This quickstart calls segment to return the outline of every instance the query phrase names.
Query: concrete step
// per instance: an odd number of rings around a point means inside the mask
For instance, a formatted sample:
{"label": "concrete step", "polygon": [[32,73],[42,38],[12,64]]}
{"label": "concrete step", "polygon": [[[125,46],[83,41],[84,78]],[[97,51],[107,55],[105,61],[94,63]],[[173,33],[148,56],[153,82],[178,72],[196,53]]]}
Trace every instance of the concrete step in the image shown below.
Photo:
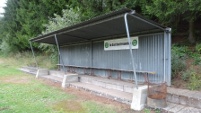
{"label": "concrete step", "polygon": [[167,107],[161,109],[162,113],[201,113],[201,109],[196,108],[192,107],[184,106],[185,105],[176,104],[168,102],[167,103]]}
{"label": "concrete step", "polygon": [[113,100],[119,101],[119,102],[123,103],[128,104],[130,105],[132,101],[132,94],[130,93],[128,93],[116,90],[111,89],[107,89],[102,87],[90,84],[78,82],[76,83],[70,83],[70,87],[74,87],[76,88],[85,90],[97,95],[112,99]]}
{"label": "concrete step", "polygon": [[196,108],[201,109],[201,92],[197,91],[193,91],[185,89],[181,89],[168,87],[167,90],[168,94],[167,92],[167,101],[173,103],[187,106]]}
{"label": "concrete step", "polygon": [[57,76],[61,76],[60,75],[64,76],[64,72],[55,70],[49,70],[49,75]]}
{"label": "concrete step", "polygon": [[[192,91],[185,89],[181,89],[169,87],[167,89],[167,101],[171,103],[187,106],[195,108],[201,109],[201,92],[197,91]],[[118,91],[132,94],[134,83],[124,82],[125,81],[116,80],[105,78],[93,76],[85,75],[79,75],[80,77],[80,82],[82,83],[86,83],[91,86],[96,86],[106,90],[114,90]],[[64,73],[60,71],[52,71],[52,70],[48,72],[51,75],[40,76],[43,78],[49,79],[55,82],[59,82],[62,83]],[[35,75],[37,70],[36,68],[30,67],[24,67],[19,70],[21,70],[28,73],[33,74]]]}
{"label": "concrete step", "polygon": [[81,75],[79,76],[80,78],[80,82],[83,83],[91,84],[105,88],[110,89],[114,89],[120,91],[126,92],[128,93],[132,93],[134,85],[134,83],[131,83],[118,80],[111,79],[99,77],[86,75]]}
{"label": "concrete step", "polygon": [[58,76],[48,75],[42,75],[44,76],[39,76],[39,78],[47,79],[52,81],[55,82],[62,83],[63,79],[63,76],[60,76],[56,75]]}
{"label": "concrete step", "polygon": [[[75,88],[84,90],[92,93],[93,94],[100,96],[101,96],[114,100],[130,105],[132,101],[132,93],[128,93],[116,90],[111,89],[107,89],[102,87],[90,84],[77,82],[78,83],[70,83],[70,87],[74,87]],[[196,108],[183,105],[167,102],[167,107],[163,108],[160,109],[162,113],[201,113],[201,109]]]}
{"label": "concrete step", "polygon": [[33,72],[37,72],[37,69],[39,68],[35,67],[25,66],[21,68],[26,69]]}
{"label": "concrete step", "polygon": [[23,67],[18,69],[20,70],[27,73],[34,75],[36,75],[37,72],[37,68],[33,67],[35,68],[27,67]]}
{"label": "concrete step", "polygon": [[[167,101],[173,103],[186,106],[192,107],[196,108],[201,109],[201,92],[197,91],[192,91],[185,89],[171,88],[173,87],[167,87]],[[98,86],[103,88],[112,89],[129,93],[132,93],[134,85],[134,83],[130,83],[122,81],[105,78],[92,76],[85,75],[81,75],[80,78],[80,82],[89,84]]]}

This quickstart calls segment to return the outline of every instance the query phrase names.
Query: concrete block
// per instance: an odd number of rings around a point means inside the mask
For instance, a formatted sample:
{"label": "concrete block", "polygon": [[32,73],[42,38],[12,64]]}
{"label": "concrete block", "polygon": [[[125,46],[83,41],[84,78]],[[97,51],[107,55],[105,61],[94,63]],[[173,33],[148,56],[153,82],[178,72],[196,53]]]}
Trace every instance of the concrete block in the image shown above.
{"label": "concrete block", "polygon": [[178,104],[180,103],[179,95],[169,94],[167,96],[167,101],[170,102]]}
{"label": "concrete block", "polygon": [[133,93],[133,97],[131,105],[131,109],[139,111],[143,109],[146,103],[147,95],[147,86],[141,86],[143,87],[138,87],[138,89],[134,88]]}
{"label": "concrete block", "polygon": [[88,78],[84,77],[80,77],[80,82],[84,83],[88,83]]}
{"label": "concrete block", "polygon": [[113,89],[121,91],[123,91],[123,85],[111,84],[107,83],[105,84],[107,89]]}
{"label": "concrete block", "polygon": [[171,113],[177,113],[184,108],[186,107],[181,105],[177,105],[168,110],[168,113],[170,112]]}
{"label": "concrete block", "polygon": [[188,100],[189,98],[185,96],[179,96],[179,104],[183,105],[187,105],[188,104]]}
{"label": "concrete block", "polygon": [[194,95],[193,93],[193,97],[201,100],[201,92],[197,91],[199,92],[196,92]]}
{"label": "concrete block", "polygon": [[201,109],[199,109],[191,107],[186,107],[181,110],[176,113],[201,113]]}
{"label": "concrete block", "polygon": [[163,108],[167,107],[166,99],[154,99],[147,97],[147,106],[151,107],[152,108]]}
{"label": "concrete block", "polygon": [[67,74],[66,76],[65,74],[62,82],[62,88],[66,88],[65,87],[70,85],[70,83],[74,82],[78,82],[78,74]]}
{"label": "concrete block", "polygon": [[125,88],[123,88],[124,90],[123,89],[124,92],[133,93],[133,87],[132,86],[128,86],[124,85],[123,87]]}
{"label": "concrete block", "polygon": [[40,77],[38,76],[49,75],[49,70],[45,69],[38,69],[36,74],[36,78]]}
{"label": "concrete block", "polygon": [[49,75],[58,76],[64,75],[64,73],[65,72],[61,71],[50,70],[49,73]]}
{"label": "concrete block", "polygon": [[161,110],[168,111],[176,106],[176,104],[172,103],[168,103],[167,101],[167,107],[166,107]]}
{"label": "concrete block", "polygon": [[106,88],[105,87],[105,83],[100,81],[94,80],[90,82],[92,84],[98,86]]}
{"label": "concrete block", "polygon": [[188,100],[188,106],[197,108],[201,109],[201,100],[200,99],[190,98]]}

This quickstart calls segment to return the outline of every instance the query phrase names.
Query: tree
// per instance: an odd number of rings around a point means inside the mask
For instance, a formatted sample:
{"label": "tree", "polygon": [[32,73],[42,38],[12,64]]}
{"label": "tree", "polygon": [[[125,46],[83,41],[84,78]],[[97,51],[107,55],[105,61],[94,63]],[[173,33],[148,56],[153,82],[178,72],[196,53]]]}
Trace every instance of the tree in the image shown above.
{"label": "tree", "polygon": [[181,12],[183,15],[183,19],[187,21],[188,21],[189,25],[189,34],[188,39],[191,43],[195,43],[196,41],[195,37],[195,33],[194,30],[195,32],[194,25],[197,18],[198,20],[198,18],[201,14],[201,1],[199,0],[185,0],[185,2],[183,2],[183,6],[181,11],[183,12]]}
{"label": "tree", "polygon": [[167,1],[161,0],[157,0],[153,1],[151,2],[153,3],[147,4],[145,12],[146,13],[150,15],[152,15],[152,17],[156,17],[161,23],[165,25],[170,25],[175,27],[173,28],[177,28],[179,26],[177,26],[180,21],[187,21],[189,24],[189,34],[188,39],[190,43],[195,43],[194,30],[194,23],[196,19],[200,16],[201,12],[201,1],[189,0],[179,1],[181,0],[165,0]]}
{"label": "tree", "polygon": [[48,24],[46,24],[44,25],[46,29],[46,30],[41,33],[44,34],[55,31],[59,29],[73,25],[79,22],[81,22],[81,20],[79,12],[79,8],[75,9],[71,8],[68,9],[63,9],[62,12],[62,16],[58,15],[59,14],[54,14],[54,18],[49,18]]}
{"label": "tree", "polygon": [[5,42],[11,47],[13,48],[17,48],[19,50],[24,50],[29,49],[29,45],[28,40],[31,38],[35,37],[43,31],[46,28],[42,25],[47,23],[49,17],[53,17],[55,12],[57,15],[61,14],[61,10],[66,8],[67,1],[65,0],[56,0],[52,1],[48,0],[8,0],[7,2],[7,6],[5,9],[5,11],[3,19],[3,25],[4,27],[2,29],[3,35],[0,35],[0,38]]}
{"label": "tree", "polygon": [[16,38],[12,38],[15,37],[16,37],[16,36],[15,32],[19,30],[18,29],[22,28],[21,27],[19,23],[16,19],[17,13],[17,8],[19,8],[19,3],[18,5],[19,0],[7,0],[7,4],[6,2],[7,7],[4,8],[5,11],[4,16],[2,19],[1,24],[1,30],[0,37],[2,41],[3,44],[6,45],[5,47],[1,45],[1,50],[10,51],[10,49],[12,49],[16,50],[15,47],[15,46],[17,42]]}

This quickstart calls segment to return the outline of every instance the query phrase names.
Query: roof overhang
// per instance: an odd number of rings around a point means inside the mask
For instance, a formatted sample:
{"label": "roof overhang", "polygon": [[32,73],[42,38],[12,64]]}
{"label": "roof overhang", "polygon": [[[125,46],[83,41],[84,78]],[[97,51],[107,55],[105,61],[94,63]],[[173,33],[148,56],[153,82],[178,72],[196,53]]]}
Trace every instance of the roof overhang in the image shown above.
{"label": "roof overhang", "polygon": [[30,39],[30,41],[44,43],[52,44],[56,44],[55,40],[55,36],[56,34],[59,45],[63,45],[75,43],[98,40],[102,40],[111,38],[115,38],[119,37],[126,36],[126,32],[125,25],[124,15],[127,14],[128,27],[129,27],[130,34],[141,34],[157,32],[163,32],[166,28],[150,20],[146,19],[138,14],[133,10],[127,9],[123,9],[121,10],[115,11],[111,13],[105,15],[99,16],[84,22],[68,27],[59,30],[43,35]]}

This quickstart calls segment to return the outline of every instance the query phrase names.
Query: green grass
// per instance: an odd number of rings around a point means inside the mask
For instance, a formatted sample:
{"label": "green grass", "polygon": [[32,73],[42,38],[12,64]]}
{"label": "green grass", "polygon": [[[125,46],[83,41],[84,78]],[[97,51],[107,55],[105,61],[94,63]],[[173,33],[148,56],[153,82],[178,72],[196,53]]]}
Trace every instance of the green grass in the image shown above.
{"label": "green grass", "polygon": [[[94,101],[87,100],[87,101],[80,100],[79,97],[76,96],[65,92],[59,88],[49,86],[34,77],[34,76],[23,73],[17,69],[19,68],[19,67],[29,62],[28,58],[23,57],[18,60],[15,59],[17,58],[6,58],[0,57],[0,113],[112,113],[116,112],[115,107],[116,106],[105,105],[101,103]],[[24,59],[23,63],[22,59]]]}

